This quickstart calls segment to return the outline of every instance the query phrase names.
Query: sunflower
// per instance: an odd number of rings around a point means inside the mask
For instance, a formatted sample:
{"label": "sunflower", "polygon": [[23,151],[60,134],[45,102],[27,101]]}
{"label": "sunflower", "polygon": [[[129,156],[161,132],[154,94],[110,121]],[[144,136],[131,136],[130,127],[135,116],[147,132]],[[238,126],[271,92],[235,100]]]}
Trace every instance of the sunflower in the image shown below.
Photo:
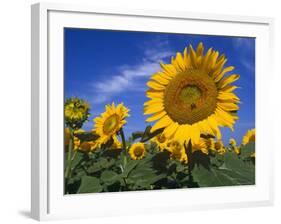
{"label": "sunflower", "polygon": [[96,117],[94,120],[95,124],[95,130],[94,130],[98,136],[99,134],[99,140],[98,140],[100,144],[103,144],[110,140],[123,126],[126,122],[125,118],[129,116],[128,112],[130,111],[122,104],[123,103],[117,105],[116,108],[114,103],[111,104],[113,105],[106,105],[105,109],[107,110],[103,113],[102,113],[100,117]]}
{"label": "sunflower", "polygon": [[185,150],[184,145],[180,141],[173,139],[167,145],[167,151],[171,152],[170,153],[170,158],[176,160],[177,160],[183,163],[187,163],[188,162],[188,158],[186,153]]}
{"label": "sunflower", "polygon": [[70,98],[66,99],[64,111],[65,121],[66,125],[74,130],[80,129],[82,127],[83,123],[87,121],[90,115],[89,110],[91,109],[90,108],[89,104],[85,101],[81,99],[77,98]]}
{"label": "sunflower", "polygon": [[164,134],[160,134],[158,135],[152,139],[151,140],[151,141],[156,143],[160,151],[163,151],[167,146],[168,140],[165,136]]}
{"label": "sunflower", "polygon": [[230,146],[233,151],[238,155],[240,154],[240,147],[237,147],[237,144],[235,140],[236,139],[230,138],[229,143]]}
{"label": "sunflower", "polygon": [[245,145],[252,142],[255,142],[255,129],[252,129],[248,130],[246,134],[244,136],[242,141],[242,145]]}
{"label": "sunflower", "polygon": [[209,138],[205,140],[208,151],[213,151],[214,153],[215,149],[215,142],[214,138]]}
{"label": "sunflower", "polygon": [[199,141],[192,144],[192,152],[199,151],[203,152],[204,154],[208,154],[208,145],[206,139],[200,138],[200,140]]}
{"label": "sunflower", "polygon": [[151,130],[152,131],[163,128],[163,132],[167,138],[174,138],[186,141],[199,142],[201,132],[222,138],[219,127],[228,127],[233,131],[233,126],[238,117],[236,113],[239,108],[238,104],[240,100],[233,92],[238,86],[230,85],[240,77],[236,74],[224,75],[233,70],[233,66],[225,67],[226,59],[224,55],[219,55],[219,52],[210,48],[204,55],[204,48],[201,42],[195,51],[190,44],[189,51],[186,47],[182,55],[179,51],[174,59],[173,57],[170,64],[166,64],[160,63],[162,70],[153,75],[147,83],[148,88],[146,95],[151,99],[144,103],[144,115],[152,115],[145,121],[150,122],[156,121]]}
{"label": "sunflower", "polygon": [[132,144],[132,145],[129,150],[129,154],[133,160],[139,160],[143,158],[144,157],[146,153],[146,149],[145,148],[144,143],[139,142],[137,143]]}
{"label": "sunflower", "polygon": [[217,153],[221,155],[223,155],[226,151],[226,150],[222,141],[223,140],[218,140],[216,141],[214,146]]}
{"label": "sunflower", "polygon": [[80,151],[86,152],[95,151],[98,147],[98,146],[97,142],[91,141],[85,141],[81,143],[78,148]]}

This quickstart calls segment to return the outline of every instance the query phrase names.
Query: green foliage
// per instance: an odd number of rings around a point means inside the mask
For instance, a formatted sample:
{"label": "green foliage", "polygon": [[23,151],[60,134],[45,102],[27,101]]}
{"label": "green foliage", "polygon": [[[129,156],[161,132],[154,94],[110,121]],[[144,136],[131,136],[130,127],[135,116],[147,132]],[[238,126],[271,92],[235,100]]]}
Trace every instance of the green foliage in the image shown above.
{"label": "green foliage", "polygon": [[[221,155],[217,153],[210,153],[207,155],[199,151],[192,153],[187,149],[189,161],[187,165],[171,159],[168,151],[160,152],[154,143],[147,143],[148,152],[142,160],[132,160],[127,151],[121,150],[113,150],[106,146],[91,153],[77,152],[73,158],[71,165],[71,177],[66,180],[65,189],[65,193],[69,194],[82,193],[107,192],[113,192],[139,190],[164,189],[185,188],[204,187],[229,186],[250,185],[255,184],[255,166],[254,159],[252,155],[255,151],[255,145],[251,143],[242,147],[240,156],[227,149],[225,154]],[[131,140],[139,138],[140,139],[152,138],[154,134],[150,133],[150,127],[143,133],[134,133]],[[87,134],[80,138],[87,138],[91,135]],[[128,142],[127,146],[132,143]]]}

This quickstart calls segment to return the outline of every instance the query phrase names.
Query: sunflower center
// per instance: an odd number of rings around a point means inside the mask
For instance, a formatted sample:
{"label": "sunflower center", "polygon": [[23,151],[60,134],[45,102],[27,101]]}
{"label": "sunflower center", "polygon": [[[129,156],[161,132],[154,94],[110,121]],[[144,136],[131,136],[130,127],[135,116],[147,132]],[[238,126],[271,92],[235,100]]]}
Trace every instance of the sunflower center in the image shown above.
{"label": "sunflower center", "polygon": [[215,149],[218,150],[222,148],[222,144],[220,142],[216,142],[215,145]]}
{"label": "sunflower center", "polygon": [[196,86],[190,86],[192,85],[188,86],[182,88],[179,96],[183,103],[188,104],[193,104],[197,103],[197,101],[201,98],[202,94],[200,89]]}
{"label": "sunflower center", "polygon": [[136,147],[134,151],[135,156],[138,157],[142,156],[143,152],[143,148],[141,147]]}
{"label": "sunflower center", "polygon": [[116,114],[112,114],[114,115],[109,116],[105,121],[104,123],[103,130],[105,134],[111,134],[111,133],[115,132],[118,127],[118,119],[120,117]]}
{"label": "sunflower center", "polygon": [[216,85],[213,80],[209,75],[202,71],[198,69],[189,69],[185,71],[176,75],[169,83],[166,87],[164,94],[164,104],[165,110],[172,120],[181,124],[190,124],[190,125],[205,119],[212,114],[215,110],[217,103],[217,89]]}
{"label": "sunflower center", "polygon": [[162,134],[163,135],[159,135],[158,134],[157,139],[159,143],[164,143],[166,141],[166,137]]}

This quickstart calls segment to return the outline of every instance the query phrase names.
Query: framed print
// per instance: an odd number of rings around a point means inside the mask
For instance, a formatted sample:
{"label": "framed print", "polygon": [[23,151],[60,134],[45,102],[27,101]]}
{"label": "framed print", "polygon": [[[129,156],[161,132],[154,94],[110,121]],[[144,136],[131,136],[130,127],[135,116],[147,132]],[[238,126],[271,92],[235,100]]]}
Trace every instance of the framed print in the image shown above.
{"label": "framed print", "polygon": [[272,178],[272,135],[269,126],[271,122],[269,92],[272,73],[271,68],[272,31],[273,21],[269,18],[230,16],[177,12],[96,9],[89,7],[40,3],[32,6],[32,204],[32,217],[39,220],[66,218],[106,216],[195,209],[268,205],[273,201]]}

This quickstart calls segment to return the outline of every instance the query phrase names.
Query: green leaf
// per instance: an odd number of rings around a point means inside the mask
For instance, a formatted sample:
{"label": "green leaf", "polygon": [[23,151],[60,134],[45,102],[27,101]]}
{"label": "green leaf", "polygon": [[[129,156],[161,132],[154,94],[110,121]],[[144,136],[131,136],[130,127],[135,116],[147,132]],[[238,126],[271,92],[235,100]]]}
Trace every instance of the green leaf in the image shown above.
{"label": "green leaf", "polygon": [[143,142],[145,142],[153,138],[163,132],[164,128],[162,128],[158,129],[153,132],[150,132],[151,128],[152,128],[151,126],[147,126],[143,135],[140,141]]}
{"label": "green leaf", "polygon": [[227,152],[224,156],[224,161],[222,165],[218,167],[211,166],[207,169],[200,165],[195,166],[192,172],[192,175],[194,179],[199,185],[201,187],[224,186],[243,185],[250,185],[255,184],[255,168],[254,164],[241,160],[235,153],[231,152]]}
{"label": "green leaf", "polygon": [[240,156],[242,159],[249,159],[251,156],[255,151],[255,144],[256,143],[252,142],[246,145],[241,147],[241,151]]}
{"label": "green leaf", "polygon": [[102,187],[98,178],[89,176],[84,176],[82,179],[80,187],[78,191],[78,193],[88,193],[101,192],[103,188]]}
{"label": "green leaf", "polygon": [[107,185],[111,185],[118,181],[119,181],[119,175],[113,171],[107,170],[103,171],[101,174],[101,178],[102,182],[106,184]]}
{"label": "green leaf", "polygon": [[144,134],[144,132],[138,131],[137,132],[133,132],[131,136],[131,140],[134,141],[137,139],[142,138],[142,137]]}
{"label": "green leaf", "polygon": [[98,139],[99,137],[98,135],[93,133],[94,132],[81,132],[83,133],[79,133],[73,134],[77,137],[82,141],[94,141]]}
{"label": "green leaf", "polygon": [[132,188],[135,189],[152,189],[152,185],[156,183],[158,181],[166,177],[166,173],[157,173],[155,169],[153,167],[152,160],[152,156],[148,154],[146,158],[142,160],[138,161],[133,161],[137,163],[136,167],[135,165],[134,167],[132,162],[130,173],[129,171],[129,174],[128,172],[127,183],[133,186]]}

